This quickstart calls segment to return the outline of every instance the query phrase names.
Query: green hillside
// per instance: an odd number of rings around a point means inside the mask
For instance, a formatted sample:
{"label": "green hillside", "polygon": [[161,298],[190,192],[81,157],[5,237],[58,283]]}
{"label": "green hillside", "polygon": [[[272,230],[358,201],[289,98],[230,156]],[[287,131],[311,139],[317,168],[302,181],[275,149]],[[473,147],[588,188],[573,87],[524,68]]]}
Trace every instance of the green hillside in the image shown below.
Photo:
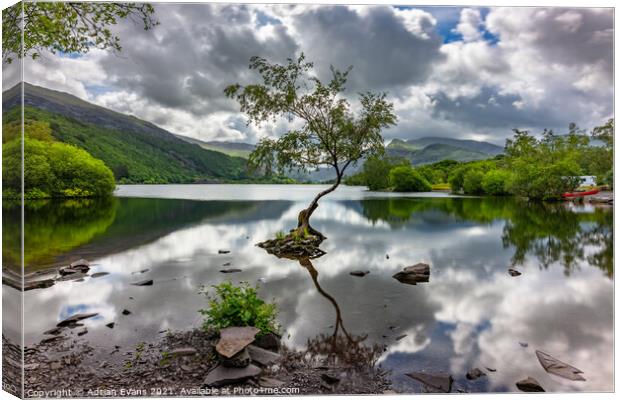
{"label": "green hillside", "polygon": [[[226,181],[246,178],[246,163],[244,159],[205,149],[180,139],[171,133],[152,124],[134,117],[118,113],[84,101],[72,95],[26,84],[24,101],[26,105],[24,112],[26,120],[48,122],[54,138],[59,141],[72,144],[85,150],[96,158],[101,159],[114,173],[118,183],[184,183]],[[3,93],[4,124],[19,120],[19,91],[17,86]]]}
{"label": "green hillside", "polygon": [[[444,160],[452,160],[462,162],[487,159],[494,157],[494,154],[476,150],[458,145],[439,143],[426,144],[426,141],[422,140],[402,141],[404,140],[395,139],[390,142],[386,148],[386,154],[392,157],[404,158],[410,161],[411,165],[418,165],[429,164]],[[460,141],[452,139],[453,142],[457,143]]]}

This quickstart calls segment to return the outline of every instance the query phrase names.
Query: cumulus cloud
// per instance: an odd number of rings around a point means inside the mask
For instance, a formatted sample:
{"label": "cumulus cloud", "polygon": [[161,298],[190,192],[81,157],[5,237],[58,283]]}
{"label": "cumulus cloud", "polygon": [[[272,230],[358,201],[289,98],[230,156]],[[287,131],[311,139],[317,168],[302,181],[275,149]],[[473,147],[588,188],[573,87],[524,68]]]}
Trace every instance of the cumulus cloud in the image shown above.
{"label": "cumulus cloud", "polygon": [[[341,69],[354,65],[347,88],[349,97],[362,90],[388,91],[399,117],[399,125],[384,132],[386,139],[431,136],[482,139],[502,144],[514,126],[538,131],[545,127],[562,130],[572,121],[584,127],[592,127],[613,116],[613,13],[611,9],[581,8],[423,8],[376,6],[156,4],[156,12],[161,24],[149,32],[129,22],[119,24],[114,30],[122,38],[123,52],[94,51],[77,58],[45,54],[41,60],[26,60],[25,81],[68,92],[118,111],[133,114],[174,132],[206,140],[255,141],[264,136],[277,136],[289,128],[288,121],[282,120],[259,127],[248,126],[236,103],[224,97],[223,88],[233,82],[249,83],[257,77],[248,68],[249,57],[259,55],[273,62],[282,62],[303,52],[314,62],[320,77],[327,78],[330,64]],[[4,74],[5,89],[20,79],[16,69]]]}

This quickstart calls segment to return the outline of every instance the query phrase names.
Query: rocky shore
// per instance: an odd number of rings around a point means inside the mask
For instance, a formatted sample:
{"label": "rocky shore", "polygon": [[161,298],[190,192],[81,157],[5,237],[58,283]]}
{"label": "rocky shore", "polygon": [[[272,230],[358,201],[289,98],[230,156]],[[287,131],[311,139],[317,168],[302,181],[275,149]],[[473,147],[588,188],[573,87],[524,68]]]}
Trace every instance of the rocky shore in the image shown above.
{"label": "rocky shore", "polygon": [[[374,368],[362,369],[320,362],[304,353],[290,350],[284,347],[279,347],[277,359],[262,366],[254,350],[250,352],[254,360],[250,365],[256,370],[246,378],[228,380],[230,374],[224,373],[219,381],[213,381],[213,372],[222,367],[222,357],[216,349],[220,336],[214,332],[206,332],[197,329],[183,332],[162,332],[162,337],[154,343],[137,343],[134,348],[95,349],[84,339],[76,334],[71,334],[25,348],[25,391],[28,397],[46,397],[50,393],[63,392],[63,397],[120,396],[188,396],[214,394],[221,395],[243,395],[260,394],[264,395],[337,394],[378,394],[390,389],[390,385],[385,372]],[[18,348],[3,337],[3,350]],[[252,344],[254,348],[262,349],[256,345],[270,345],[268,340]],[[272,349],[264,349],[267,353],[274,354]],[[19,373],[19,364],[12,369]]]}

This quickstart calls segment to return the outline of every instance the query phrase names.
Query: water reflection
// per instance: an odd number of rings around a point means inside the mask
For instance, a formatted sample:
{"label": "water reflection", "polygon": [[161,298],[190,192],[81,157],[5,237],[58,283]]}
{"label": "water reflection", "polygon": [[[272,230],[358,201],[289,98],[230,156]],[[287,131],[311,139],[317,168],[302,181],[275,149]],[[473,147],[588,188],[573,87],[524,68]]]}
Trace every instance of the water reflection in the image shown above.
{"label": "water reflection", "polygon": [[[508,199],[401,199],[325,201],[315,214],[315,226],[330,237],[323,245],[328,254],[309,263],[275,258],[253,244],[295,224],[298,210],[306,201],[237,201],[201,202],[184,200],[118,199],[113,223],[86,243],[68,251],[76,255],[88,248],[97,264],[91,273],[105,271],[111,275],[82,282],[61,282],[50,288],[25,292],[26,343],[36,342],[71,309],[100,313],[101,319],[85,320],[89,333],[82,338],[107,354],[115,344],[132,348],[140,341],[156,340],[161,330],[201,326],[198,310],[204,307],[204,298],[198,294],[199,287],[227,280],[261,282],[260,295],[278,302],[287,345],[299,349],[315,349],[320,355],[337,354],[335,360],[353,356],[337,353],[353,343],[384,349],[377,362],[391,370],[396,389],[409,392],[422,390],[406,373],[418,370],[452,373],[457,387],[473,391],[515,391],[514,383],[528,375],[536,378],[548,390],[611,390],[613,386],[613,287],[611,210],[581,208],[556,210],[529,208]],[[586,382],[571,382],[546,374],[537,361],[533,351],[538,348],[584,371]],[[431,266],[432,281],[423,285],[403,285],[391,277],[403,267],[423,261]],[[472,367],[498,369],[471,383],[463,376]],[[505,270],[516,262],[524,275],[513,279]],[[153,287],[133,287],[129,283],[148,278],[156,281]],[[218,272],[227,263],[243,272],[228,275]],[[361,269],[371,271],[365,278],[352,277],[348,272]],[[544,244],[556,241],[560,250],[549,250]],[[110,321],[116,321],[114,331],[104,327]],[[120,313],[125,307],[133,312],[129,317]],[[538,225],[538,230],[526,230],[529,223]],[[231,254],[218,254],[219,249],[231,250]],[[520,346],[519,341],[530,343],[526,349]]]}

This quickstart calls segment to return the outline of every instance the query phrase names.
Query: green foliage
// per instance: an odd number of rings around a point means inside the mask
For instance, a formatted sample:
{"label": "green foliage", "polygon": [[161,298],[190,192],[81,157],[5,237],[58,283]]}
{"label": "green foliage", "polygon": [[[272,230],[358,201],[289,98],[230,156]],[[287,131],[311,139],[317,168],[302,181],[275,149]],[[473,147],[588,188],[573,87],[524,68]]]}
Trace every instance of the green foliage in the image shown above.
{"label": "green foliage", "polygon": [[483,194],[484,191],[482,183],[485,176],[484,172],[482,170],[475,168],[471,168],[463,175],[463,192],[467,194]]}
{"label": "green foliage", "polygon": [[[109,28],[124,19],[140,23],[146,31],[159,24],[153,17],[154,8],[148,3],[81,2],[20,2],[3,10],[3,62],[11,63],[14,57],[29,56],[33,59],[40,57],[42,51],[47,50],[54,54],[58,52],[86,54],[91,48],[121,50],[120,40]],[[23,42],[22,41],[21,27],[23,23]]]}
{"label": "green foliage", "polygon": [[286,236],[286,234],[282,231],[277,231],[275,237],[276,235],[276,239],[281,240],[283,240]]}
{"label": "green foliage", "polygon": [[218,285],[214,285],[215,295],[210,295],[206,292],[208,300],[209,308],[200,310],[200,313],[206,318],[203,324],[203,329],[208,330],[212,328],[221,329],[234,326],[252,326],[260,329],[261,334],[271,333],[277,333],[279,329],[276,319],[277,315],[277,306],[273,303],[267,303],[258,297],[257,288],[251,287],[246,281],[239,286],[235,286],[230,282],[223,282]]}
{"label": "green foliage", "polygon": [[493,195],[497,196],[504,195],[508,194],[507,185],[511,178],[511,175],[509,171],[497,169],[498,170],[491,170],[486,173],[482,182],[482,188],[483,192],[489,195]]}
{"label": "green foliage", "polygon": [[588,140],[587,136],[577,134],[573,125],[568,136],[557,136],[552,131],[544,130],[541,139],[536,139],[526,131],[515,130],[515,137],[506,141],[506,161],[508,169],[514,173],[507,187],[510,193],[534,199],[550,200],[560,198],[562,193],[574,190],[579,185],[579,177],[583,172],[578,162],[582,154],[581,150],[587,146]]}
{"label": "green foliage", "polygon": [[[97,197],[110,195],[115,187],[114,176],[101,160],[97,160],[85,151],[74,146],[56,142],[49,143],[26,137],[23,142],[24,150],[24,198],[69,197]],[[3,187],[10,189],[10,193],[21,192],[21,151],[22,141],[18,138],[5,143],[3,150]]]}
{"label": "green foliage", "polygon": [[431,190],[431,186],[427,180],[418,172],[409,166],[399,166],[392,169],[389,174],[390,185],[394,188],[394,191],[401,192],[422,192]]}
{"label": "green foliage", "polygon": [[383,153],[384,148],[381,130],[395,124],[396,120],[392,104],[386,100],[386,93],[362,93],[359,98],[360,110],[356,115],[343,93],[351,67],[344,72],[331,67],[331,81],[325,83],[318,79],[313,70],[313,63],[305,61],[303,53],[296,60],[288,59],[286,65],[272,64],[262,57],[251,57],[250,69],[257,71],[262,79],[262,83],[243,86],[234,83],[225,89],[225,94],[239,102],[242,111],[248,115],[250,123],[258,124],[281,117],[296,119],[302,123],[298,129],[288,131],[278,139],[262,139],[249,157],[249,167],[269,175],[275,170],[282,172],[292,169],[307,171],[325,165],[335,168],[337,177],[335,187],[339,184],[347,167],[361,158]]}

